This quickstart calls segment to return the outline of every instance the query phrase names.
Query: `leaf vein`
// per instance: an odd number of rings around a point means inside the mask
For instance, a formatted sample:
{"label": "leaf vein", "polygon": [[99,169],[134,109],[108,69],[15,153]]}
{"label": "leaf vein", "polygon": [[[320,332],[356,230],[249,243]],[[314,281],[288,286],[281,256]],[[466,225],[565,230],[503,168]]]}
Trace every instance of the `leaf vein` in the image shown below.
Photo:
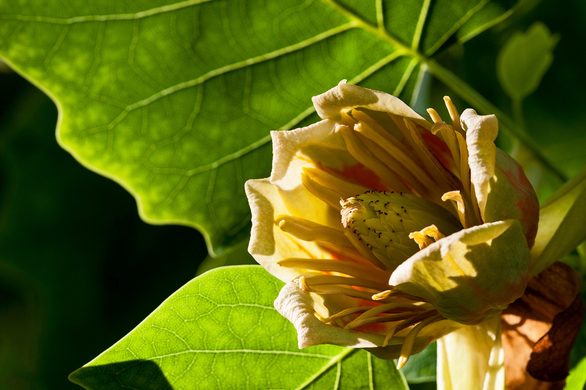
{"label": "leaf vein", "polygon": [[476,6],[472,8],[462,16],[459,20],[454,23],[450,29],[443,34],[429,50],[426,54],[431,57],[450,37],[472,17],[478,12],[485,6],[489,3],[489,0],[481,0]]}
{"label": "leaf vein", "polygon": [[296,389],[301,390],[307,387],[320,377],[326,372],[334,365],[338,364],[345,358],[356,351],[356,349],[346,348],[338,354],[332,357],[327,357],[331,359],[321,368],[321,369],[317,371],[303,383]]}
{"label": "leaf vein", "polygon": [[146,98],[126,106],[126,108],[115,118],[109,123],[108,128],[112,129],[130,112],[148,105],[162,98],[173,94],[182,90],[194,87],[204,83],[213,78],[241,69],[283,56],[306,48],[356,27],[356,22],[350,22],[345,24],[341,25],[304,40],[277,50],[220,67],[210,71],[196,78],[179,83],[164,89]]}
{"label": "leaf vein", "polygon": [[216,0],[187,0],[180,2],[156,7],[133,13],[112,14],[92,15],[87,15],[64,18],[46,16],[28,15],[8,15],[0,16],[0,19],[51,24],[68,25],[93,22],[124,21],[128,21],[142,19],[187,8],[198,5],[211,2]]}
{"label": "leaf vein", "polygon": [[412,42],[411,48],[414,50],[418,50],[424,27],[427,17],[431,2],[431,0],[424,0],[420,12],[413,37]]}
{"label": "leaf vein", "polygon": [[[322,359],[332,359],[331,355],[309,353],[292,351],[280,350],[259,350],[253,349],[241,348],[239,349],[216,349],[218,350],[211,349],[207,350],[193,349],[186,349],[186,350],[173,353],[164,354],[148,357],[149,360],[162,359],[178,356],[192,354],[229,354],[274,355],[285,355],[298,357]],[[338,356],[337,354],[334,358]]]}

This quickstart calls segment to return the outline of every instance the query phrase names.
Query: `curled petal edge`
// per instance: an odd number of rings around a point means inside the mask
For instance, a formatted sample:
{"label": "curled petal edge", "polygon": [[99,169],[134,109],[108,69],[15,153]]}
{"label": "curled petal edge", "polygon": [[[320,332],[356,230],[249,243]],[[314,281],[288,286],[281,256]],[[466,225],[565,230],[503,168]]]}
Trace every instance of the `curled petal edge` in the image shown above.
{"label": "curled petal edge", "polygon": [[466,141],[469,153],[468,164],[470,168],[470,177],[483,222],[493,222],[508,219],[516,219],[521,222],[524,234],[529,247],[533,246],[535,238],[539,216],[539,203],[534,190],[519,164],[504,152],[496,147],[494,142],[498,134],[498,121],[495,115],[479,115],[472,109],[467,109],[462,113],[461,120],[462,128],[466,130]]}
{"label": "curled petal edge", "polygon": [[357,348],[376,348],[383,344],[384,336],[349,330],[325,324],[316,317],[314,303],[311,293],[304,291],[298,287],[297,281],[293,281],[288,283],[283,287],[274,303],[276,310],[293,324],[297,331],[298,337],[298,347],[303,348],[315,345],[324,344],[331,344],[348,347]]}
{"label": "curled petal edge", "polygon": [[495,115],[478,115],[474,109],[466,109],[461,116],[461,125],[466,131],[466,141],[469,155],[468,160],[470,171],[471,180],[481,214],[484,216],[487,200],[490,190],[490,181],[493,177],[495,173],[496,157],[496,147],[494,142],[498,134],[498,121]]}
{"label": "curled petal edge", "polygon": [[342,112],[349,109],[359,107],[376,111],[383,111],[391,114],[410,119],[427,129],[431,129],[431,124],[418,114],[406,104],[398,98],[387,93],[379,91],[361,87],[347,83],[346,80],[342,80],[337,86],[323,93],[312,98],[315,109],[319,116],[324,119],[338,120],[341,116]]}
{"label": "curled petal edge", "polygon": [[465,324],[476,324],[488,317],[501,311],[523,294],[529,278],[529,250],[523,236],[520,223],[516,219],[483,224],[459,231],[432,244],[415,254],[398,266],[390,277],[389,284],[400,290],[422,298],[431,303],[446,318]]}
{"label": "curled petal edge", "polygon": [[[300,184],[301,172],[302,168],[310,164],[306,162],[304,163],[295,159],[296,153],[306,145],[312,143],[317,143],[333,134],[336,124],[332,121],[326,119],[306,127],[287,131],[272,131],[271,135],[273,147],[273,152],[272,167],[270,181],[284,188],[289,188]],[[294,180],[288,179],[293,177]]]}

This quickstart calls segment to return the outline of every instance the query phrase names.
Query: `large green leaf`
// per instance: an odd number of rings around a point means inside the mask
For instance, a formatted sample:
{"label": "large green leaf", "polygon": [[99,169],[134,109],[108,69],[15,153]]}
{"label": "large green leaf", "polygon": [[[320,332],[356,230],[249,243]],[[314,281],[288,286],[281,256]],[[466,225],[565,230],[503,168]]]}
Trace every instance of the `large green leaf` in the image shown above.
{"label": "large green leaf", "polygon": [[142,218],[154,223],[177,223],[202,228],[213,247],[220,248],[242,238],[248,231],[249,213],[242,186],[246,179],[267,176],[271,164],[269,129],[289,129],[313,119],[310,97],[329,89],[343,78],[410,98],[417,90],[423,64],[446,44],[471,38],[508,15],[507,6],[485,0],[419,0],[415,1],[383,0],[262,1],[258,0],[189,0],[89,1],[82,4],[48,0],[0,1],[0,54],[8,63],[48,93],[61,109],[57,135],[61,144],[84,165],[120,183],[136,197]]}
{"label": "large green leaf", "polygon": [[404,389],[406,385],[403,377],[395,367],[393,361],[379,359],[364,351],[324,345],[298,351],[294,327],[274,310],[272,303],[282,284],[259,266],[235,266],[213,270],[193,280],[176,292],[129,334],[105,352],[70,376],[71,380],[87,388],[112,389],[130,388],[151,389],[175,388],[179,389],[198,388],[252,389],[285,388],[353,388]]}

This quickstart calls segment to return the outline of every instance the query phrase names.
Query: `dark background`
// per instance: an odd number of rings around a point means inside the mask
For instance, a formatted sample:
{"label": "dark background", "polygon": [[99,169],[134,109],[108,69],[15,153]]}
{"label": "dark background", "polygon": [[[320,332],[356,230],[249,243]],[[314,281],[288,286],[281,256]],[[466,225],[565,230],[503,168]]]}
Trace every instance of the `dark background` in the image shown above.
{"label": "dark background", "polygon": [[[127,333],[174,291],[193,277],[207,253],[202,237],[197,231],[185,227],[148,225],[139,220],[134,199],[115,183],[85,169],[57,145],[54,135],[57,112],[51,101],[22,78],[4,68],[0,78],[0,388],[15,389],[28,388],[53,389],[76,388],[65,379],[69,373],[87,362]],[[510,102],[499,86],[495,71],[496,54],[513,32],[526,30],[534,21],[540,20],[561,37],[555,52],[553,65],[546,75],[538,91],[527,99],[524,106],[528,132],[552,161],[570,177],[585,168],[586,160],[586,107],[584,74],[586,63],[583,54],[583,40],[586,36],[586,2],[577,0],[563,3],[525,1],[521,14],[460,48],[451,49],[442,55],[442,62],[503,110],[509,112]],[[547,175],[539,186],[544,195],[560,183]],[[582,334],[577,356],[585,356],[586,335]],[[433,83],[434,97],[448,93],[439,83]]]}

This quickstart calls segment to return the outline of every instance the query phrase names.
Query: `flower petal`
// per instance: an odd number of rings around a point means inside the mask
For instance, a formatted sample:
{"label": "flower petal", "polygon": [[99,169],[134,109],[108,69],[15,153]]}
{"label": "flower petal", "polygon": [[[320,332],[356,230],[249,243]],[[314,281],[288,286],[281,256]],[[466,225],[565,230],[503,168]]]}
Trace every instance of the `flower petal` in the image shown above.
{"label": "flower petal", "polygon": [[346,83],[346,80],[342,80],[337,86],[322,94],[316,96],[312,98],[316,110],[319,116],[324,119],[339,120],[341,117],[341,113],[349,109],[360,107],[375,111],[380,111],[411,119],[418,124],[428,129],[432,126],[428,122],[398,98],[386,93]]}
{"label": "flower petal", "polygon": [[321,309],[314,301],[311,294],[299,288],[297,281],[293,281],[286,284],[281,291],[274,303],[276,310],[291,322],[297,330],[299,348],[303,348],[324,343],[357,348],[373,348],[382,345],[384,340],[384,336],[379,334],[359,332],[325,324],[316,317],[316,312],[324,318],[328,315],[327,310],[322,305]]}
{"label": "flower petal", "polygon": [[487,115],[483,116],[479,115],[472,109],[466,109],[461,116],[461,124],[466,133],[466,142],[469,154],[468,161],[472,183],[481,214],[484,216],[487,201],[490,191],[490,182],[495,175],[496,155],[496,147],[494,143],[498,133],[498,121],[495,115]]}
{"label": "flower petal", "polygon": [[516,219],[521,222],[528,245],[532,246],[536,235],[539,207],[537,196],[519,164],[495,146],[494,141],[498,133],[498,121],[494,115],[481,116],[471,109],[466,109],[461,116],[462,127],[466,130],[466,140],[469,156],[468,161],[470,169],[471,181],[484,223],[508,219]]}
{"label": "flower petal", "polygon": [[475,324],[492,313],[499,312],[522,295],[528,280],[529,252],[518,221],[508,220],[468,228],[441,239],[415,254],[399,266],[392,274],[389,283],[397,289],[422,298],[433,305],[446,318],[466,324]]}
{"label": "flower petal", "polygon": [[291,280],[298,276],[292,269],[279,266],[276,261],[290,257],[324,258],[330,256],[313,241],[302,241],[281,230],[275,223],[275,219],[280,215],[288,214],[299,215],[301,208],[316,222],[327,221],[329,210],[326,205],[303,188],[298,187],[290,190],[285,190],[265,179],[259,180],[250,180],[246,182],[245,188],[252,214],[252,221],[251,238],[249,244],[248,251],[255,259],[260,264],[272,274],[286,282]]}
{"label": "flower petal", "polygon": [[315,242],[298,240],[275,225],[276,218],[281,215],[304,216],[312,222],[328,225],[333,220],[339,221],[339,214],[321,200],[310,193],[302,183],[302,169],[316,167],[311,159],[299,157],[300,151],[312,145],[318,145],[326,139],[331,144],[334,123],[329,121],[322,121],[311,126],[289,131],[275,131],[271,133],[273,144],[273,163],[271,178],[246,181],[245,188],[252,215],[251,237],[248,250],[255,259],[272,274],[286,282],[298,276],[293,270],[278,265],[277,261],[290,257],[326,258],[331,256],[318,246]]}
{"label": "flower petal", "polygon": [[505,384],[504,353],[501,343],[500,330],[500,318],[496,316],[477,325],[471,326],[465,326],[443,337],[438,339],[437,362],[437,383],[439,389],[448,390],[463,390],[474,389],[493,390],[504,389]]}
{"label": "flower petal", "polygon": [[308,162],[296,158],[296,154],[304,147],[311,144],[317,144],[330,136],[334,133],[335,123],[328,120],[324,120],[312,125],[305,127],[288,131],[272,131],[271,134],[273,149],[272,170],[270,179],[272,183],[278,184],[283,188],[291,188],[300,185],[302,168],[308,166],[312,166]]}

